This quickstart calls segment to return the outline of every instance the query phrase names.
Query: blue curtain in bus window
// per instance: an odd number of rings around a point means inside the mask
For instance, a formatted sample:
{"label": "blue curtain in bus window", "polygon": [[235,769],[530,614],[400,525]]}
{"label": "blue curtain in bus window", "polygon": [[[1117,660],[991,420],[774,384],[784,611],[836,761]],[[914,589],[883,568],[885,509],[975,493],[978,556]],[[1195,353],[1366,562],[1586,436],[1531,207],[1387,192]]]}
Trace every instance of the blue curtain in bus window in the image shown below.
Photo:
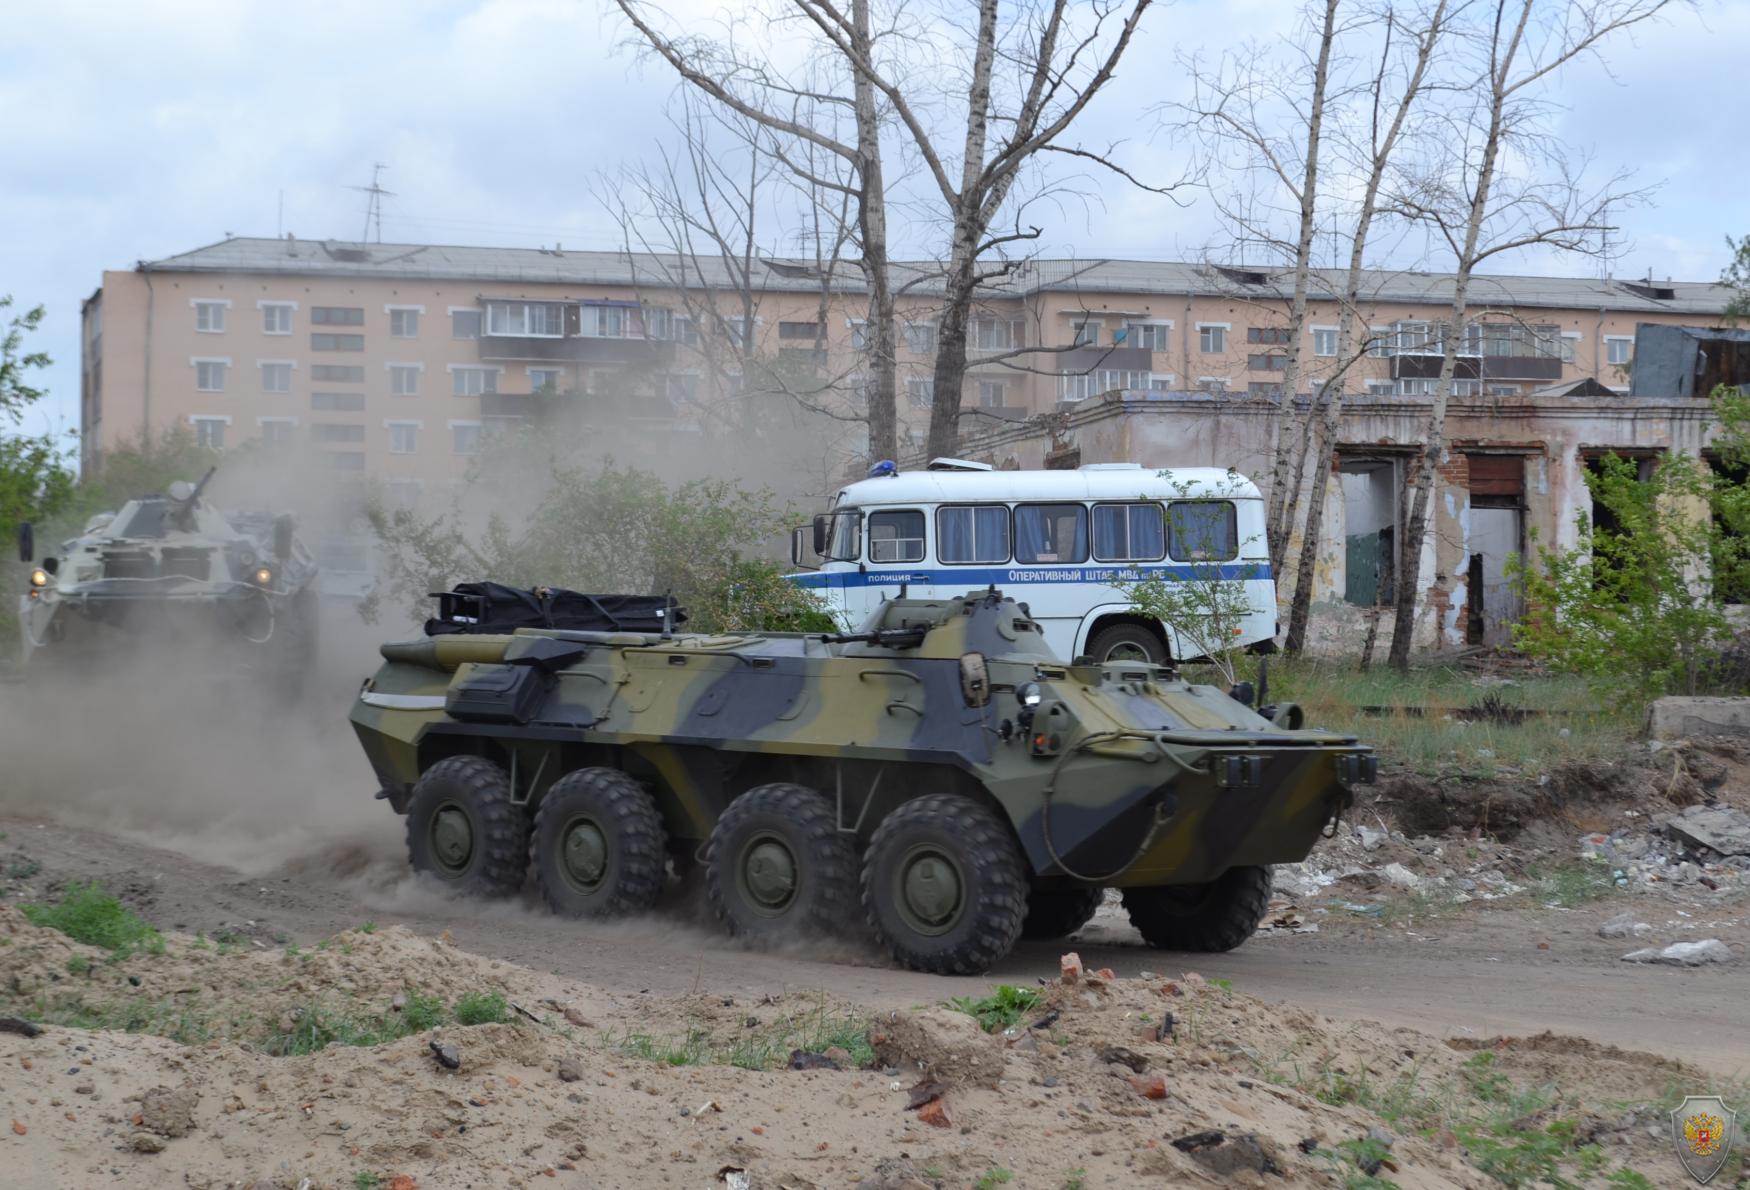
{"label": "blue curtain in bus window", "polygon": [[938,555],[941,561],[948,563],[1002,562],[1009,559],[1009,511],[1006,506],[962,506],[940,509],[938,513]]}
{"label": "blue curtain in bus window", "polygon": [[1015,508],[1015,560],[1025,563],[1081,563],[1087,559],[1087,509],[1079,504],[1056,505],[1020,505]]}
{"label": "blue curtain in bus window", "polygon": [[1159,505],[1151,504],[1101,505],[1093,510],[1094,557],[1102,561],[1153,561],[1165,557],[1165,536],[1163,511]]}
{"label": "blue curtain in bus window", "polygon": [[1225,561],[1237,556],[1237,513],[1234,504],[1224,501],[1173,502],[1169,507],[1172,529],[1170,543],[1171,557],[1178,561]]}

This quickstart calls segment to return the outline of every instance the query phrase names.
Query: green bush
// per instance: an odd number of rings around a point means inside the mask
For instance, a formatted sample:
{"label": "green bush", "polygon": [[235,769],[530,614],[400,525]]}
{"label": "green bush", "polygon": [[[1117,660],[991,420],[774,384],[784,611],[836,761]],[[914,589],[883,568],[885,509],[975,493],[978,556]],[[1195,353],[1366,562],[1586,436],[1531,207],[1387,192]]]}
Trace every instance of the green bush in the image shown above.
{"label": "green bush", "polygon": [[159,931],[121,905],[118,899],[106,893],[98,883],[68,883],[55,904],[24,904],[21,909],[32,924],[60,931],[76,941],[106,950],[118,959],[139,951],[160,954],[165,950]]}
{"label": "green bush", "polygon": [[488,994],[471,993],[460,997],[454,1005],[454,1015],[457,1022],[465,1026],[506,1023],[510,1018],[510,1008],[504,996],[496,991]]}

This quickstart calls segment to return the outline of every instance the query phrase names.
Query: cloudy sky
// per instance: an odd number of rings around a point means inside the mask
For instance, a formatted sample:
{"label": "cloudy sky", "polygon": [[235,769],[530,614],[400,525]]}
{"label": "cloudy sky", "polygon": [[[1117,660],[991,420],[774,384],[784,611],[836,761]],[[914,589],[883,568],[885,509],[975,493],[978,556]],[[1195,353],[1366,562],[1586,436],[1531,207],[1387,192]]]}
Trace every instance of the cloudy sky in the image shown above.
{"label": "cloudy sky", "polygon": [[[101,284],[101,274],[234,235],[358,238],[373,161],[387,163],[384,240],[615,248],[616,231],[591,196],[600,172],[645,159],[669,130],[662,113],[675,84],[662,66],[638,60],[604,0],[78,0],[35,5],[13,0],[0,42],[0,293],[49,308],[39,345],[53,354],[50,403],[24,428],[77,427],[77,306]],[[1622,213],[1624,241],[1615,274],[1715,280],[1726,259],[1724,236],[1750,233],[1750,160],[1724,121],[1741,110],[1744,51],[1750,44],[1750,1],[1704,0],[1611,46],[1608,60],[1568,70],[1551,91],[1560,139],[1605,167],[1634,167],[1639,182],[1661,187],[1650,206]],[[1083,120],[1090,140],[1125,142],[1126,160],[1163,178],[1177,175],[1180,150],[1155,132],[1150,109],[1183,93],[1179,54],[1216,54],[1242,40],[1293,36],[1292,6],[1285,0],[1184,0],[1152,9],[1118,79]],[[1052,214],[1041,252],[1170,260],[1198,256],[1215,235],[1207,202],[1182,206],[1104,185],[1105,202],[1079,202]],[[723,13],[718,0],[665,0],[674,23],[698,28]],[[1597,271],[1596,262],[1502,259],[1495,271]],[[931,228],[921,220],[895,228],[906,248],[927,251]]]}

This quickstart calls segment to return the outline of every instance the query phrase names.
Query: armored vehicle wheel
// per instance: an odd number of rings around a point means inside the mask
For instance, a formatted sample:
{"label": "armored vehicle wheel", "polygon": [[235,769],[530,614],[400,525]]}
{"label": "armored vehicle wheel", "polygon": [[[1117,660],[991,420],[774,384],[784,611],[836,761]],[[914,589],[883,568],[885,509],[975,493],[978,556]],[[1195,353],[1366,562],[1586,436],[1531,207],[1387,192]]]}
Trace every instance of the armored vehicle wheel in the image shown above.
{"label": "armored vehicle wheel", "polygon": [[1266,866],[1243,866],[1230,869],[1206,884],[1125,889],[1122,897],[1130,919],[1148,944],[1159,949],[1199,952],[1229,951],[1248,939],[1266,914],[1272,888],[1272,871]]}
{"label": "armored vehicle wheel", "polygon": [[510,781],[502,768],[482,756],[455,756],[435,762],[415,782],[407,814],[407,838],[411,864],[417,871],[428,872],[460,890],[481,895],[502,896],[516,893],[523,884],[527,861],[528,819],[523,809],[511,803]]}
{"label": "armored vehicle wheel", "polygon": [[908,802],[889,815],[875,831],[863,862],[862,900],[870,922],[893,957],[910,969],[945,974],[980,974],[1008,953],[1020,935],[1027,905],[1026,864],[1006,823],[987,807],[961,795],[930,795]]}
{"label": "armored vehicle wheel", "polygon": [[743,793],[730,804],[712,829],[707,852],[705,873],[708,902],[717,917],[736,936],[761,941],[842,931],[855,915],[857,853],[851,837],[838,831],[834,808],[820,793],[797,784],[764,784]]}
{"label": "armored vehicle wheel", "polygon": [[1121,623],[1104,628],[1093,634],[1087,645],[1086,652],[1096,663],[1119,662],[1140,662],[1164,666],[1169,659],[1159,636],[1145,627],[1132,623]]}
{"label": "armored vehicle wheel", "polygon": [[651,794],[633,778],[613,768],[582,768],[556,780],[539,802],[530,850],[537,884],[553,912],[570,917],[611,917],[650,909],[662,890],[665,878],[666,840],[660,815]]}
{"label": "armored vehicle wheel", "polygon": [[1104,897],[1104,889],[1071,887],[1051,889],[1034,888],[1029,894],[1026,918],[1023,924],[1022,938],[1041,940],[1064,938],[1078,930],[1092,918]]}

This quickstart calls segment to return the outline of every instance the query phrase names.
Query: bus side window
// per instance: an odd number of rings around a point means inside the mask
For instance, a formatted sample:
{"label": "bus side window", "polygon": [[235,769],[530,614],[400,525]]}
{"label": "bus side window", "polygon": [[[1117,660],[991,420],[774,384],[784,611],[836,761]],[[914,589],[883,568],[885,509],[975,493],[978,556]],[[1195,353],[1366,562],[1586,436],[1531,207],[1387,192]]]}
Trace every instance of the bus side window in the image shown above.
{"label": "bus side window", "polygon": [[925,517],[921,510],[888,510],[871,513],[868,519],[869,555],[871,562],[892,563],[911,563],[923,561],[925,556]]}
{"label": "bus side window", "polygon": [[1095,560],[1107,562],[1159,561],[1166,556],[1166,535],[1163,509],[1159,503],[1098,504],[1093,511],[1093,546]]}
{"label": "bus side window", "polygon": [[943,506],[937,512],[937,551],[940,562],[954,564],[998,563],[1009,561],[1010,510],[1007,505]]}
{"label": "bus side window", "polygon": [[1083,563],[1088,555],[1086,506],[1079,504],[1023,505],[1016,506],[1014,515],[1015,557],[1021,563]]}
{"label": "bus side window", "polygon": [[1229,501],[1178,501],[1168,505],[1170,555],[1174,561],[1226,561],[1238,556],[1237,507]]}

